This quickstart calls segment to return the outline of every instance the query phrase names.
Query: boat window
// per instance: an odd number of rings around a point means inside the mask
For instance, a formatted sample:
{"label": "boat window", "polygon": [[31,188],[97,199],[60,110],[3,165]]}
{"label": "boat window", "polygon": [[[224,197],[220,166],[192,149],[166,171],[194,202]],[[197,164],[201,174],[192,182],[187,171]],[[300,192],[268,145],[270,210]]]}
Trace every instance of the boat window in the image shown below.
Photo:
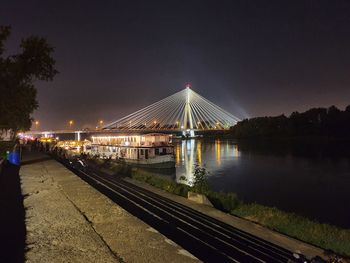
{"label": "boat window", "polygon": [[159,148],[156,148],[155,150],[155,154],[158,155],[159,155]]}

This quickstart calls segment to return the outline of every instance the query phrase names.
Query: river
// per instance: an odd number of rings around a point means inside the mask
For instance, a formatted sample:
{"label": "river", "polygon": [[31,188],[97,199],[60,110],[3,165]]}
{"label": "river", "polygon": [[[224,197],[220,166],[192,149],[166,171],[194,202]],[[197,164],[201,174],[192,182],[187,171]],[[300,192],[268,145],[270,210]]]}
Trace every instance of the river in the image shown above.
{"label": "river", "polygon": [[274,143],[270,142],[250,143],[240,143],[230,140],[210,140],[198,139],[196,140],[180,140],[174,142],[176,157],[176,180],[183,183],[183,176],[189,181],[193,180],[193,170],[195,164],[205,167],[209,174],[208,178],[211,188],[216,191],[235,192],[242,201],[253,202],[269,206],[274,206],[282,210],[299,214],[318,221],[344,227],[350,229],[350,146],[342,143],[315,144],[295,143]]}

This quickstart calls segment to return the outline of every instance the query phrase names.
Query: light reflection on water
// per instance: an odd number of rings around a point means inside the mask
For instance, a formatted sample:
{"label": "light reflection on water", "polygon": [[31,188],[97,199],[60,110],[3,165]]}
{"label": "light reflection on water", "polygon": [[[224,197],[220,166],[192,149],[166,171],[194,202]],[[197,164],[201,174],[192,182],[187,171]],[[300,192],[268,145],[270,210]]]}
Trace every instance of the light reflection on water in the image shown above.
{"label": "light reflection on water", "polygon": [[[176,157],[176,181],[182,183],[193,182],[193,175],[195,164],[205,167],[209,174],[209,184],[214,191],[236,192],[240,199],[246,202],[256,202],[264,205],[275,206],[283,210],[297,213],[324,222],[350,228],[350,214],[345,215],[344,211],[350,210],[350,197],[349,193],[350,185],[350,146],[330,144],[326,145],[320,144],[310,145],[298,143],[287,144],[266,142],[262,144],[254,143],[247,145],[228,140],[209,140],[199,139],[197,140],[180,140],[174,142]],[[324,213],[325,206],[328,212]]]}
{"label": "light reflection on water", "polygon": [[[174,143],[175,147],[176,157],[176,181],[180,183],[187,183],[193,181],[193,176],[195,165],[197,164],[206,168],[210,175],[215,173],[221,166],[226,164],[227,161],[238,161],[240,154],[237,145],[233,144],[228,141],[223,142],[219,140],[216,140],[212,143],[207,143],[200,140],[190,139],[192,140],[185,140],[179,141]],[[224,164],[222,163],[224,160]]]}

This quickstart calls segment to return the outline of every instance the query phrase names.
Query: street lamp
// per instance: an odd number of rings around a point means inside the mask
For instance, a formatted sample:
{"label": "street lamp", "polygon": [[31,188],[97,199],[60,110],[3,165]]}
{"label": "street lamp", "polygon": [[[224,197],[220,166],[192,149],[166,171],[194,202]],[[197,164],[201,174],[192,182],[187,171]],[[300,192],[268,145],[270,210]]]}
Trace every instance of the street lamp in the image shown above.
{"label": "street lamp", "polygon": [[35,121],[35,125],[37,131],[38,129],[39,121]]}
{"label": "street lamp", "polygon": [[70,130],[71,128],[74,123],[72,119],[71,121],[70,119],[69,124]]}

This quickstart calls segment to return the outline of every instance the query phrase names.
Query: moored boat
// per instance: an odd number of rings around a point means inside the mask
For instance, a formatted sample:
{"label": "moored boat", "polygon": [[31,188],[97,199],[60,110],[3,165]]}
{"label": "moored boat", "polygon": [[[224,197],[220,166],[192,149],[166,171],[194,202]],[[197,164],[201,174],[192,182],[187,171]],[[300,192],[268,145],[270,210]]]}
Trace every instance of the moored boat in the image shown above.
{"label": "moored boat", "polygon": [[92,139],[91,145],[87,151],[90,155],[97,156],[101,158],[109,158],[113,160],[137,167],[156,168],[171,168],[175,167],[174,149],[171,143],[171,136],[167,134],[155,133],[150,134],[136,135],[97,136],[93,136]]}

